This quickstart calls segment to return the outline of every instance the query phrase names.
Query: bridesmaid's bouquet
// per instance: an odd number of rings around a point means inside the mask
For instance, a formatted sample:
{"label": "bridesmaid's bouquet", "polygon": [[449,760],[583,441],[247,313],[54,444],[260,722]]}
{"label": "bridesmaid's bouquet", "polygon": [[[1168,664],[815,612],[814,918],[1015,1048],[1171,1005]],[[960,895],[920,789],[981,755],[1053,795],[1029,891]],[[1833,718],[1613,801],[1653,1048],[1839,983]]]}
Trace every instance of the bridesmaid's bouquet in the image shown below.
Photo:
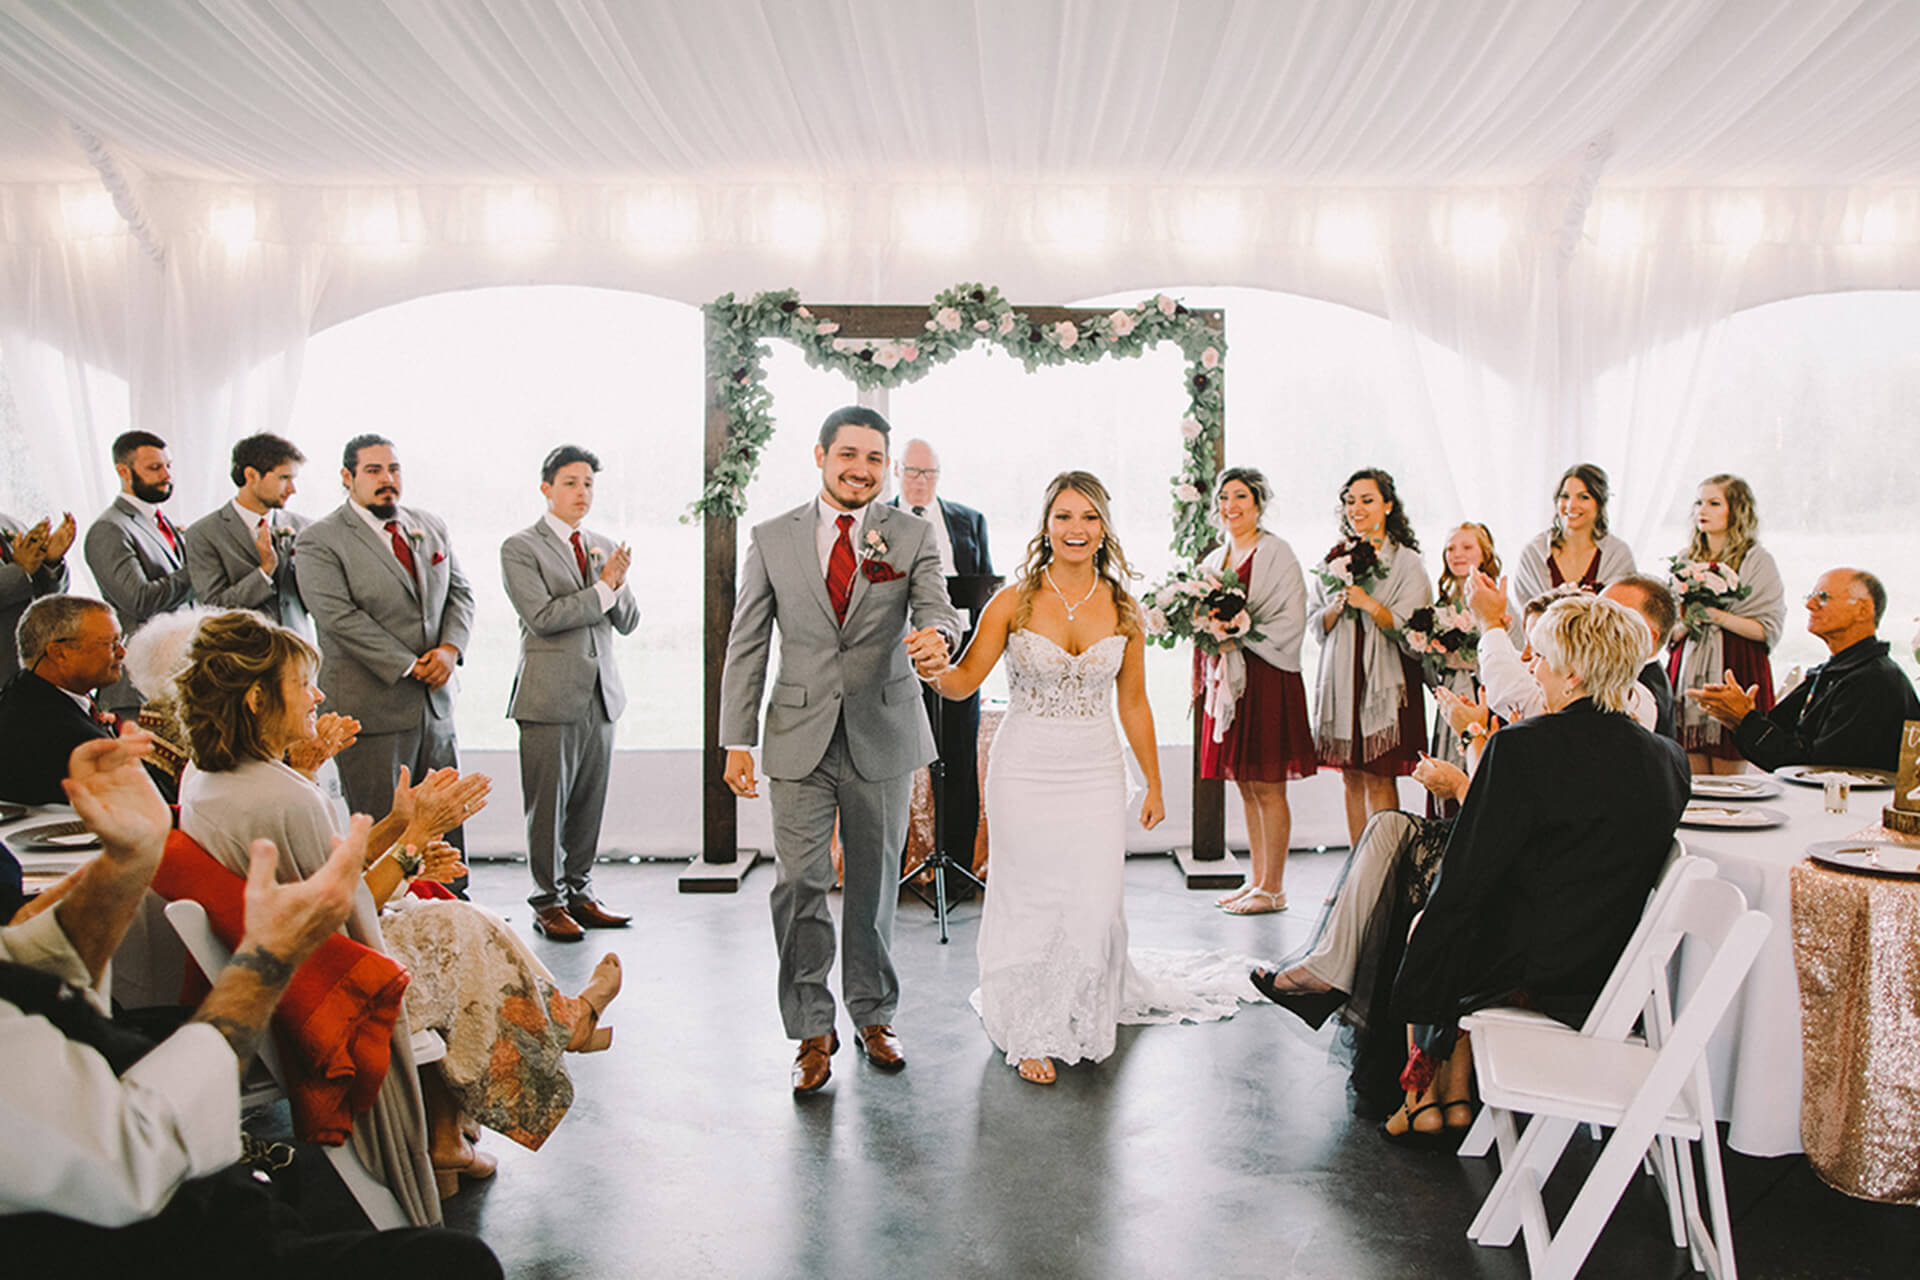
{"label": "bridesmaid's bouquet", "polygon": [[1670,577],[1673,591],[1681,607],[1682,622],[1690,639],[1700,640],[1710,624],[1705,612],[1710,608],[1729,609],[1733,603],[1751,594],[1751,585],[1741,583],[1736,569],[1716,561],[1693,561],[1678,555],[1670,559]]}
{"label": "bridesmaid's bouquet", "polygon": [[1372,543],[1362,538],[1356,538],[1335,545],[1313,572],[1333,596],[1343,594],[1348,587],[1357,586],[1366,591],[1387,577],[1388,569]]}
{"label": "bridesmaid's bouquet", "polygon": [[1148,641],[1169,649],[1183,641],[1192,641],[1203,653],[1218,655],[1223,644],[1264,638],[1248,610],[1247,594],[1237,573],[1230,568],[1188,566],[1178,570],[1142,594],[1141,601]]}
{"label": "bridesmaid's bouquet", "polygon": [[1477,621],[1468,609],[1446,605],[1419,608],[1409,615],[1405,626],[1391,634],[1408,653],[1420,661],[1427,681],[1431,685],[1442,684],[1450,671],[1475,670],[1480,632]]}

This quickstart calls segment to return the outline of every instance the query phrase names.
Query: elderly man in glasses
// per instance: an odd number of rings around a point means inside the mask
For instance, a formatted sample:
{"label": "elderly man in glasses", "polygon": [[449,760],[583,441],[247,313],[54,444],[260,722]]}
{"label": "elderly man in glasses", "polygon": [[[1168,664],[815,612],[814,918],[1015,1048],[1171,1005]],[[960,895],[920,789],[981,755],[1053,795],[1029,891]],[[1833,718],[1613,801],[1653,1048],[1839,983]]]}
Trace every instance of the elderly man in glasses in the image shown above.
{"label": "elderly man in glasses", "polygon": [[1768,771],[1788,764],[1818,764],[1897,770],[1902,726],[1906,720],[1920,718],[1920,696],[1889,655],[1889,644],[1875,636],[1886,607],[1886,591],[1876,576],[1858,569],[1836,568],[1822,575],[1806,598],[1807,630],[1827,644],[1832,657],[1810,671],[1802,684],[1766,714],[1755,710],[1754,689],[1741,689],[1729,671],[1724,681],[1687,694],[1717,720],[1733,729],[1735,744],[1748,760]]}

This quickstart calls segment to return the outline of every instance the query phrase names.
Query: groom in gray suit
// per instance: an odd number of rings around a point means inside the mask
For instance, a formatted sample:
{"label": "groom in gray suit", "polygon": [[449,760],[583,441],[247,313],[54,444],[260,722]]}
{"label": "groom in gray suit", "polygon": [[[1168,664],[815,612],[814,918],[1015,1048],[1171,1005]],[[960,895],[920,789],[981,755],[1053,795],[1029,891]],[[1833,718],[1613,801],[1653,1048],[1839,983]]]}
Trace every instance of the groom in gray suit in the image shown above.
{"label": "groom in gray suit", "polygon": [[295,539],[310,521],[283,509],[296,490],[296,478],[305,458],[298,448],[280,436],[263,432],[240,440],[232,449],[230,475],[238,490],[234,498],[188,527],[186,560],[197,602],[226,609],[251,609],[311,639],[313,624],[300,598],[292,564]]}
{"label": "groom in gray suit", "polygon": [[[722,681],[720,734],[728,748],[725,781],[738,796],[758,795],[750,747],[758,743],[771,788],[777,880],[769,897],[779,958],[778,999],[787,1034],[800,1041],[791,1079],[795,1094],[811,1093],[826,1083],[838,1041],[829,979],[836,947],[828,895],[834,884],[831,848],[837,816],[844,855],[842,993],[864,1054],[877,1068],[898,1071],[906,1060],[891,1026],[900,988],[888,950],[914,772],[936,756],[917,681],[944,671],[959,631],[930,524],[875,501],[887,473],[889,425],[873,410],[847,406],[826,417],[814,452],[823,487],[814,500],[754,528],[741,577]],[[759,729],[772,629],[778,623],[781,655],[762,740]]]}
{"label": "groom in gray suit", "polygon": [[584,928],[625,927],[631,916],[609,910],[595,899],[591,884],[613,750],[614,723],[625,709],[626,696],[613,649],[613,633],[632,634],[640,615],[626,580],[631,563],[631,548],[580,527],[592,504],[599,458],[585,449],[565,444],[551,451],[541,465],[541,489],[548,511],[538,523],[509,537],[501,547],[502,581],[520,623],[520,657],[507,713],[519,727],[519,758],[530,867],[537,889],[528,899],[535,912],[534,929],[555,941],[581,941]]}
{"label": "groom in gray suit", "polygon": [[[408,767],[415,782],[434,768],[457,767],[453,671],[468,643],[474,608],[472,592],[454,557],[443,521],[429,513],[400,506],[401,468],[391,442],[377,435],[360,435],[344,446],[342,479],[349,496],[339,509],[305,527],[295,542],[294,567],[300,595],[313,620],[322,657],[320,681],[334,709],[361,722],[357,740],[335,758],[348,806],[357,813],[384,814],[390,807],[400,767]],[[463,828],[456,828],[444,838],[464,849]]]}

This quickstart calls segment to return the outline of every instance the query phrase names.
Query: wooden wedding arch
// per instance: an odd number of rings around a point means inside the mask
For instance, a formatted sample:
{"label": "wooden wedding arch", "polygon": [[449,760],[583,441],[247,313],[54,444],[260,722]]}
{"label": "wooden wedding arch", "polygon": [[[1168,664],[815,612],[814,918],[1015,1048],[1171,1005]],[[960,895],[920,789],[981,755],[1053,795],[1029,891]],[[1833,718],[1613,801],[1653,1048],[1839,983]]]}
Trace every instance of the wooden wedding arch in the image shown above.
{"label": "wooden wedding arch", "polygon": [[[1175,551],[1196,559],[1213,540],[1207,519],[1212,478],[1224,464],[1224,309],[1190,309],[1160,294],[1131,309],[1014,307],[983,286],[962,284],[941,293],[931,305],[804,304],[791,291],[758,295],[744,304],[727,295],[705,308],[705,487],[686,518],[702,520],[704,531],[703,847],[701,856],[681,878],[682,892],[733,892],[759,852],[739,848],[737,799],[723,781],[725,749],[720,737],[720,686],[737,589],[738,526],[760,447],[771,432],[771,395],[763,388],[762,337],[782,338],[800,346],[810,363],[844,373],[860,387],[891,387],[913,382],[976,341],[993,341],[1030,368],[1137,354],[1145,347],[1176,340],[1188,356],[1189,415],[1180,423],[1188,457],[1175,490]],[[1177,851],[1190,888],[1227,887],[1240,878],[1225,850],[1224,785],[1199,776],[1199,723],[1195,709],[1192,844]]]}

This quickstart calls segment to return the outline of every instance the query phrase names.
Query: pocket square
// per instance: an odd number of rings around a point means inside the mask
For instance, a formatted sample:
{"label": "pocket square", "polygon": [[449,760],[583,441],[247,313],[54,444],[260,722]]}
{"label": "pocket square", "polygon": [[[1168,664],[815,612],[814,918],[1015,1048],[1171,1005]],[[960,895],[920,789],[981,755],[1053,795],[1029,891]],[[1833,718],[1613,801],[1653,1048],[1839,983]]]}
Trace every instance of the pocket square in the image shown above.
{"label": "pocket square", "polygon": [[446,558],[445,552],[436,551],[431,558],[430,565],[436,566],[443,562]]}
{"label": "pocket square", "polygon": [[881,583],[898,580],[906,576],[884,561],[873,559],[864,560],[861,566],[863,574],[870,582]]}

